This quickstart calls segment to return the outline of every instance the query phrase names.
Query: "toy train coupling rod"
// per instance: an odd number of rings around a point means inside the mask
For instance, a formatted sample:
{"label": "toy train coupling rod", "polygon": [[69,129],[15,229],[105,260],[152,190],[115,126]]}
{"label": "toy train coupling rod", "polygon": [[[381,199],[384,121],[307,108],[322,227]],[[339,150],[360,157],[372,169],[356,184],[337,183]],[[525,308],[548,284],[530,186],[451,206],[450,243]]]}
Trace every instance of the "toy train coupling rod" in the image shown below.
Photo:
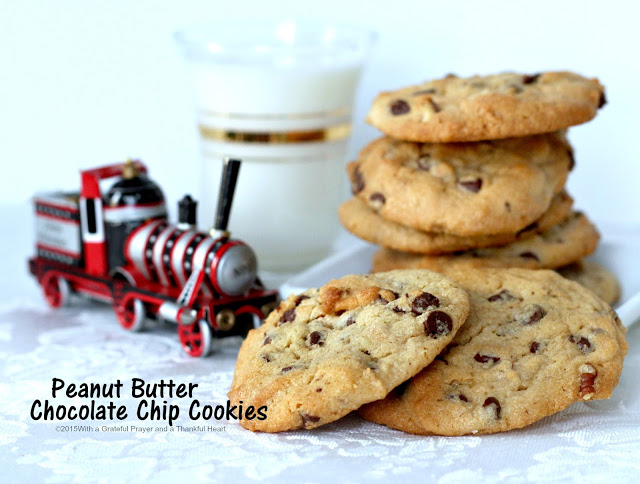
{"label": "toy train coupling rod", "polygon": [[227,238],[231,235],[227,229],[228,223],[236,185],[241,163],[241,160],[226,157],[223,163],[221,183],[216,215],[214,225],[209,234],[215,239],[222,238]]}

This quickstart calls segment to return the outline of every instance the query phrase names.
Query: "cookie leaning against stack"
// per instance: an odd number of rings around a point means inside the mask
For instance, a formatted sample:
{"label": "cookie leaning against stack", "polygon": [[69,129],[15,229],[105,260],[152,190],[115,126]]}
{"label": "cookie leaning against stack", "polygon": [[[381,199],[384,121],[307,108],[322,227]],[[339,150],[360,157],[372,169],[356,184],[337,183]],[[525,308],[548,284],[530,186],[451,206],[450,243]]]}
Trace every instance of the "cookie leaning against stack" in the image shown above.
{"label": "cookie leaning against stack", "polygon": [[628,346],[625,339],[625,330],[613,310],[591,292],[551,271],[535,271],[519,269],[485,269],[450,273],[470,294],[471,308],[467,321],[444,352],[429,366],[418,375],[389,394],[385,399],[362,407],[359,411],[363,418],[414,434],[458,435],[491,433],[520,428],[561,410],[575,402],[608,398],[618,381]]}
{"label": "cookie leaning against stack", "polygon": [[606,102],[603,86],[596,80],[568,72],[548,72],[534,75],[506,74],[460,78],[455,76],[381,94],[374,101],[367,120],[388,136],[371,142],[348,167],[354,198],[341,205],[339,213],[343,225],[354,234],[384,247],[374,258],[373,271],[418,267],[441,271],[456,267],[507,267],[556,268],[578,262],[596,250],[599,237],[596,229],[583,214],[571,213],[572,198],[563,191],[568,174],[574,168],[574,152],[564,133],[568,127],[589,121]]}
{"label": "cookie leaning against stack", "polygon": [[446,347],[467,317],[469,306],[468,295],[454,281],[438,273],[419,271],[401,271],[359,276],[347,276],[330,282],[319,290],[312,289],[298,296],[291,296],[270,314],[262,326],[250,331],[240,350],[229,398],[234,405],[266,406],[267,419],[240,420],[242,426],[255,431],[276,432],[300,428],[313,428],[336,420],[365,404],[385,397],[392,389],[424,368]]}
{"label": "cookie leaning against stack", "polygon": [[[241,347],[229,398],[232,405],[257,408],[264,418],[240,419],[241,425],[253,431],[277,432],[302,428],[311,429],[336,420],[356,409],[368,420],[416,434],[458,435],[501,432],[523,427],[579,401],[608,398],[618,381],[627,349],[625,330],[613,310],[592,292],[550,270],[486,269],[448,271],[447,276],[425,270],[400,270],[369,275],[349,275],[287,299],[269,315],[264,325],[251,331]],[[569,268],[581,277],[591,267]]]}

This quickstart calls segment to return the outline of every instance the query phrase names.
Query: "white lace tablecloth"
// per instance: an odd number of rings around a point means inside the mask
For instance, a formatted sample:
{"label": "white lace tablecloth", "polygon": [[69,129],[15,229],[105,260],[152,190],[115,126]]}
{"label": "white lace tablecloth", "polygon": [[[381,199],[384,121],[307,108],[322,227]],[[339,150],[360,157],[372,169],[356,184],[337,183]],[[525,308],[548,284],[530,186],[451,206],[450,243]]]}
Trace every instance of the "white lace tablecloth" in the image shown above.
{"label": "white lace tablecloth", "polygon": [[[54,312],[47,308],[36,285],[27,272],[25,260],[31,251],[31,220],[25,208],[11,209],[1,209],[2,220],[16,228],[0,240],[1,267],[0,280],[0,482],[186,482],[373,482],[400,479],[441,482],[606,482],[637,482],[640,477],[640,332],[638,326],[628,333],[630,349],[619,386],[610,400],[577,404],[526,429],[497,435],[449,438],[411,436],[360,420],[356,415],[312,431],[298,431],[275,435],[250,433],[234,422],[190,421],[186,415],[192,399],[175,399],[169,402],[180,406],[181,416],[175,425],[205,427],[191,431],[114,432],[56,431],[60,423],[34,422],[29,415],[32,401],[50,397],[52,377],[71,382],[93,382],[108,383],[121,379],[126,387],[134,376],[151,383],[163,380],[199,384],[193,396],[204,403],[225,405],[239,343],[227,340],[218,354],[203,360],[193,359],[182,353],[175,333],[167,330],[132,335],[120,328],[110,308],[94,303],[83,303]],[[126,390],[120,403],[130,408],[128,421],[107,424],[112,427],[126,424],[162,428],[163,422],[139,422],[135,417],[136,402]],[[103,428],[104,422],[74,422],[69,423]]]}

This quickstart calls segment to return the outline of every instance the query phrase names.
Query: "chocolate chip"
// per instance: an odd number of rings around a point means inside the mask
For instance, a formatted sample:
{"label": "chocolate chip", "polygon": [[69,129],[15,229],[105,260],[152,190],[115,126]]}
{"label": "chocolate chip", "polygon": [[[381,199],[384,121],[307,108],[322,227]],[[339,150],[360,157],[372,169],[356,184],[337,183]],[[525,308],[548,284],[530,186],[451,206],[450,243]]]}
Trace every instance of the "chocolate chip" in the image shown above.
{"label": "chocolate chip", "polygon": [[428,100],[434,112],[437,113],[441,111],[441,107],[430,97],[429,96]]}
{"label": "chocolate chip", "polygon": [[413,94],[412,92],[412,96],[416,96],[430,94],[435,94],[436,92],[436,90],[432,88],[431,89],[427,89],[416,91]]}
{"label": "chocolate chip", "polygon": [[475,361],[476,361],[480,363],[487,363],[489,362],[496,363],[501,360],[499,359],[501,358],[487,355],[482,355],[478,353],[474,356]]}
{"label": "chocolate chip", "polygon": [[575,343],[583,354],[586,354],[592,352],[593,350],[590,343],[588,339],[584,337],[580,337],[580,339],[578,339],[572,335],[568,339],[571,343]]}
{"label": "chocolate chip", "polygon": [[272,361],[270,355],[264,354],[263,353],[262,358],[263,360],[267,362],[271,362]]}
{"label": "chocolate chip", "polygon": [[575,165],[575,160],[573,150],[569,149],[567,151],[570,161],[569,166],[569,171],[571,171],[574,169]]}
{"label": "chocolate chip", "polygon": [[423,313],[430,307],[439,307],[440,303],[437,297],[427,292],[425,292],[415,298],[412,303],[411,308],[413,313],[417,315]]}
{"label": "chocolate chip", "polygon": [[521,324],[525,325],[529,325],[534,324],[538,322],[546,315],[546,311],[538,305],[533,304],[524,308],[520,315],[516,318]]}
{"label": "chocolate chip", "polygon": [[279,320],[281,324],[287,323],[293,321],[295,318],[295,308],[290,308],[284,312]]}
{"label": "chocolate chip", "polygon": [[531,343],[530,349],[530,353],[536,354],[540,346],[539,343],[534,341],[534,342]]}
{"label": "chocolate chip", "polygon": [[407,388],[409,383],[409,380],[408,380],[395,387],[394,392],[398,397],[402,397],[406,391]]}
{"label": "chocolate chip", "polygon": [[433,311],[429,315],[424,323],[424,326],[426,334],[434,338],[447,335],[451,332],[453,326],[451,317],[447,314],[441,311]]}
{"label": "chocolate chip", "polygon": [[602,108],[606,103],[607,105],[607,100],[604,92],[601,92],[600,95],[598,105],[598,109]]}
{"label": "chocolate chip", "polygon": [[316,345],[323,346],[324,342],[322,341],[323,339],[323,335],[320,331],[315,331],[309,334],[309,341],[311,345]]}
{"label": "chocolate chip", "polygon": [[322,392],[322,388],[318,388],[314,391],[318,392]]}
{"label": "chocolate chip", "polygon": [[526,251],[519,254],[519,257],[526,259],[538,261],[540,260],[538,256],[534,253],[530,251]]}
{"label": "chocolate chip", "polygon": [[355,323],[356,322],[354,317],[352,316],[350,316],[347,320],[345,324],[345,326],[349,326]]}
{"label": "chocolate chip", "polygon": [[358,166],[356,166],[353,172],[351,183],[352,191],[353,194],[356,194],[362,191],[365,187],[364,178]]}
{"label": "chocolate chip", "polygon": [[537,81],[541,74],[537,73],[539,74],[529,75],[525,75],[523,78],[522,82],[526,85],[534,83]]}
{"label": "chocolate chip", "polygon": [[408,103],[406,101],[402,100],[395,100],[390,106],[390,110],[393,115],[400,115],[408,113],[410,111],[410,107]]}
{"label": "chocolate chip", "polygon": [[501,415],[501,406],[498,400],[494,397],[489,397],[483,402],[483,407],[487,407],[491,405],[495,405],[496,419],[500,419]]}
{"label": "chocolate chip", "polygon": [[316,423],[320,421],[320,417],[315,416],[308,414],[304,412],[300,412],[300,415],[302,419],[303,423],[304,427],[305,426],[309,423]]}
{"label": "chocolate chip", "polygon": [[264,341],[263,344],[264,345],[270,344],[272,341],[271,337],[267,336]]}
{"label": "chocolate chip", "polygon": [[476,179],[474,180],[460,181],[459,184],[461,187],[471,192],[475,193],[479,192],[482,186],[482,179]]}
{"label": "chocolate chip", "polygon": [[539,222],[535,221],[534,222],[528,225],[519,231],[517,232],[517,236],[519,236],[524,233],[535,229],[538,227],[538,223]]}
{"label": "chocolate chip", "polygon": [[392,309],[394,312],[403,314],[407,312],[401,308],[396,306],[397,307],[393,307]]}
{"label": "chocolate chip", "polygon": [[386,200],[386,198],[382,193],[376,192],[372,194],[371,194],[369,198],[370,202],[375,202],[376,205],[381,205],[385,204]]}
{"label": "chocolate chip", "polygon": [[468,402],[468,400],[466,396],[463,394],[461,394],[458,396],[459,400],[460,400],[464,402]]}
{"label": "chocolate chip", "polygon": [[435,357],[435,360],[441,361],[446,365],[448,366],[448,361],[440,354]]}
{"label": "chocolate chip", "polygon": [[286,367],[285,367],[281,369],[281,373],[283,373],[283,374],[292,370],[293,368],[293,366],[288,366]]}
{"label": "chocolate chip", "polygon": [[504,289],[503,290],[487,298],[488,302],[505,301],[514,300],[518,298],[514,297],[508,290]]}

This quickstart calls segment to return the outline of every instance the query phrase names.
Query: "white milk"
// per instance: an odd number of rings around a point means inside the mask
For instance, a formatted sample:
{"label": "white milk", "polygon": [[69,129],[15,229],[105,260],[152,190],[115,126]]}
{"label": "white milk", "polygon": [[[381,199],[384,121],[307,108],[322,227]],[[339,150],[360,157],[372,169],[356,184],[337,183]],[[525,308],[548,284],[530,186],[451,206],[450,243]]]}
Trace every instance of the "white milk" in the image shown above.
{"label": "white milk", "polygon": [[[285,56],[281,61],[266,65],[213,64],[196,60],[191,61],[203,152],[202,172],[199,211],[199,224],[204,230],[213,224],[223,159],[227,156],[242,160],[229,226],[233,236],[245,240],[257,251],[260,268],[283,272],[298,270],[318,260],[327,254],[339,227],[336,209],[344,192],[346,176],[344,168],[354,95],[361,71],[361,62],[325,63],[321,57],[315,62],[305,62],[304,66],[290,66]],[[264,136],[275,133],[279,139],[267,141]]]}

